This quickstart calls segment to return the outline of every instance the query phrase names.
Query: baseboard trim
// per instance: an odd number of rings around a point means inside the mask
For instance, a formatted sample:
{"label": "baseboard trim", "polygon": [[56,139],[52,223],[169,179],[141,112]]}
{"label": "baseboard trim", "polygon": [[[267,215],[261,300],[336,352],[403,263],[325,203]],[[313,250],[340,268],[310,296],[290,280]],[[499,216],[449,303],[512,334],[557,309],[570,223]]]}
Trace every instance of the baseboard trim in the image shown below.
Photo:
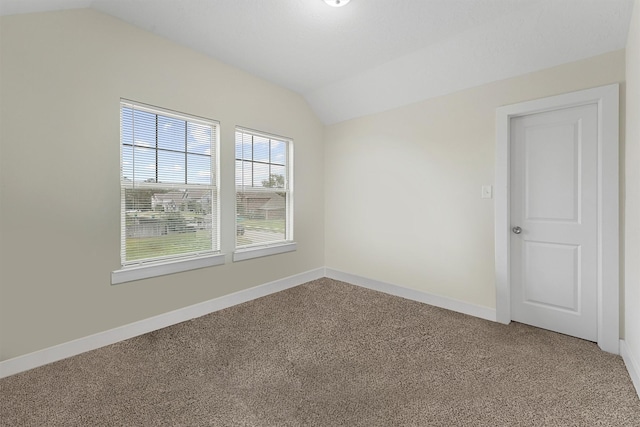
{"label": "baseboard trim", "polygon": [[491,321],[496,321],[496,310],[492,308],[477,305],[454,299],[424,292],[352,274],[329,268],[325,268],[325,276],[329,278],[342,281],[370,289],[415,301],[431,305]]}
{"label": "baseboard trim", "polygon": [[0,379],[9,376],[102,347],[211,313],[300,285],[304,283],[324,277],[325,273],[325,268],[319,268],[302,273],[260,285],[200,303],[169,312],[126,325],[37,351],[0,362]]}
{"label": "baseboard trim", "polygon": [[640,365],[636,356],[638,355],[634,355],[630,352],[625,340],[620,340],[620,354],[624,362],[628,372],[630,376],[639,398],[640,398]]}

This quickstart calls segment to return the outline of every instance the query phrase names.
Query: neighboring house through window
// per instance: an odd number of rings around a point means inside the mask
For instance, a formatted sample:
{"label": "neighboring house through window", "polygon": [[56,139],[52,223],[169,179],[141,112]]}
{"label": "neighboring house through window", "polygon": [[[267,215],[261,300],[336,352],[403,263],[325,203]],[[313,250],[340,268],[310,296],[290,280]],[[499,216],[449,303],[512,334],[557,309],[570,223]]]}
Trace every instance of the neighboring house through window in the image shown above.
{"label": "neighboring house through window", "polygon": [[[237,250],[256,248],[267,246],[291,244],[293,239],[292,178],[292,140],[242,128],[237,128],[235,145],[236,161],[236,244]],[[277,254],[284,250],[277,250]],[[296,249],[290,246],[290,250]]]}

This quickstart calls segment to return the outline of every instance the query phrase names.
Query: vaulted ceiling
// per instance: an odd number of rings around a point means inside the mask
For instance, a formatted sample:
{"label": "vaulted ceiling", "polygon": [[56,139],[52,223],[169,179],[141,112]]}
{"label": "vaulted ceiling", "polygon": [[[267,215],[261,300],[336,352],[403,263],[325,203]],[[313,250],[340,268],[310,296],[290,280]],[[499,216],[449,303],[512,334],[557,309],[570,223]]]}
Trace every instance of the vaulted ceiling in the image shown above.
{"label": "vaulted ceiling", "polygon": [[329,7],[321,0],[0,0],[0,14],[5,15],[75,8],[92,8],[201,52],[299,93],[304,96],[322,121],[327,124],[386,110],[440,95],[624,48],[632,9],[632,0],[356,0],[340,8]]}

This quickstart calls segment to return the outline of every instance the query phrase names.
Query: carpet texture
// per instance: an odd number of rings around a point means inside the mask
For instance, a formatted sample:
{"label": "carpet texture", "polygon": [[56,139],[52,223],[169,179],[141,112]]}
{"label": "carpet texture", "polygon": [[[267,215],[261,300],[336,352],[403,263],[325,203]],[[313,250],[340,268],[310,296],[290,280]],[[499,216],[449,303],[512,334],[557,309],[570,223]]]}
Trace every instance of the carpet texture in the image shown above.
{"label": "carpet texture", "polygon": [[515,323],[505,326],[325,278],[183,323],[0,380],[0,423],[4,426],[432,426],[640,426],[640,403],[620,357],[603,352],[593,343]]}

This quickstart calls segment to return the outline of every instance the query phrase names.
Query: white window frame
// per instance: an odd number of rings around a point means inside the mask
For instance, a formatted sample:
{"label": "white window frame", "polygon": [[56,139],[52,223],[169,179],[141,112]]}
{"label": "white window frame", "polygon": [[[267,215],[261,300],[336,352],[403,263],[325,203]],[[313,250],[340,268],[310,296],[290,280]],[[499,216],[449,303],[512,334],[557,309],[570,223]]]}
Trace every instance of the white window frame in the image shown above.
{"label": "white window frame", "polygon": [[[121,268],[112,272],[111,277],[111,283],[116,284],[207,267],[224,264],[225,256],[220,253],[220,203],[219,180],[219,149],[220,125],[217,121],[125,99],[121,99],[119,104],[120,126],[120,184],[121,194],[120,213],[121,223],[120,227]],[[215,221],[212,225],[213,239],[213,250],[201,253],[183,254],[138,261],[125,261],[126,244],[124,231],[126,227],[125,196],[126,185],[123,179],[122,107],[127,106],[154,114],[206,125],[215,129],[215,136],[212,142],[212,175],[215,183],[210,187],[213,192],[212,211]],[[154,188],[166,188],[170,187],[183,188],[198,188],[197,184],[178,184],[144,183],[141,187]]]}
{"label": "white window frame", "polygon": [[[286,185],[284,190],[287,195],[286,200],[285,239],[281,241],[262,243],[238,247],[238,238],[237,233],[234,247],[233,260],[235,262],[261,257],[290,252],[297,250],[297,244],[294,239],[294,146],[292,138],[285,137],[244,127],[236,126],[234,135],[239,132],[265,138],[281,141],[286,143],[286,166],[287,176]],[[237,199],[238,187],[235,183],[235,196],[236,205],[234,211],[235,214],[234,219],[235,228],[238,226],[237,219]],[[236,158],[234,149],[234,172]],[[235,136],[234,138],[234,147],[235,149]]]}

